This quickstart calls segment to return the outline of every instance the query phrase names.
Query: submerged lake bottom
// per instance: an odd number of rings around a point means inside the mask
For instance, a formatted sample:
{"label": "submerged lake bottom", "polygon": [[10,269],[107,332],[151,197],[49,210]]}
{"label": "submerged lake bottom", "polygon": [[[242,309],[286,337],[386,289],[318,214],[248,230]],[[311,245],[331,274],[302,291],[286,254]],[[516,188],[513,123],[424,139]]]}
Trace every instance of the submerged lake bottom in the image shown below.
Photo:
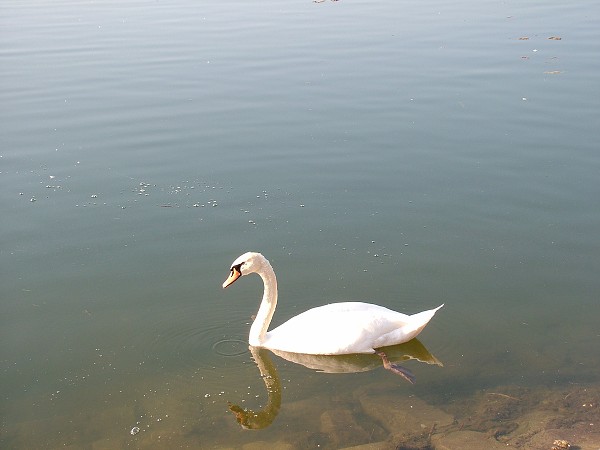
{"label": "submerged lake bottom", "polygon": [[[383,369],[376,355],[348,355],[320,360],[305,355],[295,359],[288,354],[275,356],[268,350],[251,349],[240,354],[242,340],[220,343],[231,355],[226,374],[236,373],[236,387],[226,388],[228,376],[215,367],[189,368],[178,373],[160,372],[143,378],[133,387],[116,391],[111,379],[106,379],[107,391],[94,398],[79,389],[33,398],[36,419],[6,424],[3,436],[4,448],[126,448],[295,449],[309,448],[370,450],[397,449],[431,450],[436,449],[566,449],[597,450],[600,443],[600,388],[597,384],[571,382],[530,385],[504,383],[476,388],[456,380],[418,382],[419,376],[452,369],[432,355],[417,339],[393,348],[391,359],[416,373],[417,381],[414,385]],[[318,373],[323,371],[356,373]]]}

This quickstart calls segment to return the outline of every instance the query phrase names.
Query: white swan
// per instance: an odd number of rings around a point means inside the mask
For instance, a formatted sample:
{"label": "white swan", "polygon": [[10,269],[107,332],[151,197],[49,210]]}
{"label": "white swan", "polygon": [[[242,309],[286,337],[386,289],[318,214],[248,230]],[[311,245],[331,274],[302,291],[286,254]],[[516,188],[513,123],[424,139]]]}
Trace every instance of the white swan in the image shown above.
{"label": "white swan", "polygon": [[261,253],[249,252],[237,258],[232,264],[229,275],[222,287],[227,288],[241,276],[256,273],[263,279],[264,291],[260,307],[249,333],[249,345],[290,352],[320,355],[335,355],[359,353],[380,353],[376,349],[409,341],[418,335],[442,305],[436,308],[409,316],[377,305],[359,302],[333,303],[310,309],[292,318],[275,329],[267,331],[277,304],[277,282],[275,274],[268,260]]}

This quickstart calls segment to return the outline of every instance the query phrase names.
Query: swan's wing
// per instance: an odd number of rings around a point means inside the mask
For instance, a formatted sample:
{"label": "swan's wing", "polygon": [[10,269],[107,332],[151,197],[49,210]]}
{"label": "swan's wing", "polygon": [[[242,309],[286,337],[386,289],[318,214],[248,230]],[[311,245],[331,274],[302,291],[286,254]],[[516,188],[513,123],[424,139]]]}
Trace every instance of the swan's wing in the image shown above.
{"label": "swan's wing", "polygon": [[330,304],[311,309],[294,317],[268,333],[264,345],[266,347],[291,352],[313,354],[326,354],[373,353],[377,339],[411,323],[411,316],[396,312],[381,306],[357,302],[347,302]]}

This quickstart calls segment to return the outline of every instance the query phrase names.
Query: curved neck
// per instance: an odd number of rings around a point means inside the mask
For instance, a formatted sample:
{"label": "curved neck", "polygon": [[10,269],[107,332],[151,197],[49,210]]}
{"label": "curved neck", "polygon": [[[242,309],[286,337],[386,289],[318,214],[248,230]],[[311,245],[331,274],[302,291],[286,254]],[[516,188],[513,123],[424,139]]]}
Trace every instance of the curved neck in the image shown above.
{"label": "curved neck", "polygon": [[267,261],[263,269],[256,273],[263,279],[264,288],[263,297],[255,319],[251,327],[249,335],[249,344],[252,346],[262,346],[265,340],[266,334],[277,304],[277,282],[275,274],[270,264]]}

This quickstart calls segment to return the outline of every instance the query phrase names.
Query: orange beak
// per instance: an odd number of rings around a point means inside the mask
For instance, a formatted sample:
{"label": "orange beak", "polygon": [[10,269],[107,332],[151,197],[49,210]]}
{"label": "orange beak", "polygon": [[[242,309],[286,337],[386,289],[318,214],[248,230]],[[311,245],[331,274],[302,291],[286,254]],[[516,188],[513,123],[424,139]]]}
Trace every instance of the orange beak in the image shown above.
{"label": "orange beak", "polygon": [[238,268],[234,267],[231,270],[230,274],[223,284],[223,288],[226,288],[234,282],[242,275]]}

